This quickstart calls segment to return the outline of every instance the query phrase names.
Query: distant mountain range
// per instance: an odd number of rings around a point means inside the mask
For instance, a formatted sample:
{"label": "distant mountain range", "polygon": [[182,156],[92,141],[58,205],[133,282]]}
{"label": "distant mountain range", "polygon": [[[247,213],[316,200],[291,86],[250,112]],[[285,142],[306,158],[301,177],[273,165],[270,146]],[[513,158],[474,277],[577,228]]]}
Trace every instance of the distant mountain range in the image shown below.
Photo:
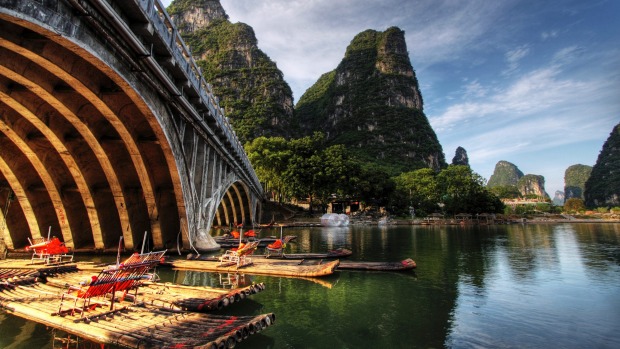
{"label": "distant mountain range", "polygon": [[281,136],[287,138],[300,138],[319,131],[325,134],[326,145],[343,144],[365,164],[374,168],[381,168],[391,175],[426,167],[438,170],[446,165],[442,148],[423,110],[423,101],[415,74],[409,58],[403,30],[393,27],[383,32],[367,30],[353,38],[341,62],[333,71],[324,73],[316,83],[305,92],[293,109],[291,90],[274,62],[258,48],[255,35],[251,27],[242,23],[231,23],[219,1],[193,0],[176,0],[169,6],[168,10],[180,32],[196,57],[205,77],[212,85],[241,142],[245,143],[259,136]]}
{"label": "distant mountain range", "polygon": [[[442,147],[423,110],[423,99],[409,56],[403,31],[394,26],[384,31],[366,30],[355,36],[347,48],[343,59],[334,70],[325,73],[302,96],[294,106],[292,92],[275,63],[259,48],[253,29],[245,23],[231,23],[219,0],[175,0],[167,9],[198,62],[206,79],[212,86],[233,126],[240,141],[245,143],[261,136],[280,136],[287,139],[304,137],[318,131],[325,134],[327,145],[342,144],[370,168],[379,168],[392,176],[426,167],[437,171],[447,165]],[[604,146],[595,166],[573,165],[565,173],[565,193],[555,195],[557,201],[574,197],[585,199],[587,206],[620,205],[620,129],[616,126]],[[525,175],[513,164],[507,161],[499,161],[486,187],[515,186],[523,196],[532,195],[549,198],[544,187],[544,177],[532,174]],[[465,149],[459,146],[451,163],[470,165]]]}

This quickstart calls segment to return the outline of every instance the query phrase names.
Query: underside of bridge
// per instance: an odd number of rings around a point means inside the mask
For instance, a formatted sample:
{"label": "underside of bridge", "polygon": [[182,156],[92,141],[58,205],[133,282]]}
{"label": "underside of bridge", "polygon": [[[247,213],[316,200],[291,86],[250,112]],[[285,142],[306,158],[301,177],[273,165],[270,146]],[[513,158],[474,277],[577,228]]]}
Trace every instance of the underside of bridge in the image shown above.
{"label": "underside of bridge", "polygon": [[[187,218],[178,165],[166,136],[153,113],[141,97],[125,80],[87,51],[58,34],[16,17],[0,14],[0,209],[0,237],[9,249],[21,249],[29,245],[29,239],[47,236],[49,232],[64,241],[70,248],[88,250],[115,250],[122,236],[126,249],[135,249],[141,245],[143,236],[147,232],[150,248],[169,248],[177,246],[178,240],[186,244]],[[234,182],[227,188],[214,219],[218,226],[247,220],[249,202],[248,189],[240,182]]]}

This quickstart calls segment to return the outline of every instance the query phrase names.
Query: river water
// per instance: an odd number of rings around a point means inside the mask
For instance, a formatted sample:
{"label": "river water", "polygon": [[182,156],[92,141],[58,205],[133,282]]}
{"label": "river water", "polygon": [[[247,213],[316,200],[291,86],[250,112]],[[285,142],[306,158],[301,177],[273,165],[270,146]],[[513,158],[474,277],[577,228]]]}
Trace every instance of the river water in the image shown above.
{"label": "river water", "polygon": [[[340,271],[334,275],[316,280],[246,275],[231,279],[228,275],[159,269],[162,280],[188,284],[216,286],[231,281],[266,283],[265,291],[225,308],[223,314],[244,315],[272,312],[276,314],[276,324],[238,344],[237,348],[555,348],[620,348],[620,224],[568,224],[473,226],[410,226],[326,228],[291,228],[283,230],[285,235],[297,235],[296,242],[287,246],[288,252],[319,252],[343,246],[354,251],[351,260],[378,261],[396,261],[411,257],[419,265],[415,272],[382,272]],[[44,327],[0,312],[0,348],[45,348],[60,347],[54,337],[60,335]],[[279,230],[263,231],[261,235],[277,235]],[[82,348],[89,348],[88,343],[82,343]]]}

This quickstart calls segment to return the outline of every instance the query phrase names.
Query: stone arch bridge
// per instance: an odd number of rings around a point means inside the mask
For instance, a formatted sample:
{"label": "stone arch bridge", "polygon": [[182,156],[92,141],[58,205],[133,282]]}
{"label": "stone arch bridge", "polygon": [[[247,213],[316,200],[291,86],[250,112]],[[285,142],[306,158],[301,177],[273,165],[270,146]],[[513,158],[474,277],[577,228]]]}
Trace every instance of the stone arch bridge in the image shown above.
{"label": "stone arch bridge", "polygon": [[138,249],[145,235],[149,237],[149,248],[181,248],[213,249],[218,247],[208,233],[213,225],[254,224],[259,213],[263,190],[243,148],[185,44],[159,0],[0,0],[0,209],[0,248],[21,249],[29,245],[29,239],[57,235],[68,247],[78,250],[115,250],[122,239],[126,249]]}

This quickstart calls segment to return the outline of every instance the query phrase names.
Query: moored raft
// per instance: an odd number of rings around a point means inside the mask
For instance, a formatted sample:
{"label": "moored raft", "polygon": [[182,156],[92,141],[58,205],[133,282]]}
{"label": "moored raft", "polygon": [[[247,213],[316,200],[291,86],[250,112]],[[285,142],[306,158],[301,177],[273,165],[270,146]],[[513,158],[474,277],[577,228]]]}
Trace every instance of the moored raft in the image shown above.
{"label": "moored raft", "polygon": [[[15,280],[5,279],[0,284],[0,308],[14,315],[43,324],[98,343],[134,348],[190,348],[194,347],[207,348],[229,348],[253,334],[258,332],[274,323],[276,316],[272,313],[253,316],[225,316],[177,311],[142,302],[135,304],[125,299],[116,300],[116,308],[112,309],[105,306],[92,307],[85,311],[67,312],[58,310],[62,307],[61,299],[63,292],[61,288],[37,282],[31,274]],[[105,298],[96,302],[106,302]]]}
{"label": "moored raft", "polygon": [[330,250],[326,252],[322,253],[283,253],[280,255],[254,255],[254,257],[262,257],[272,259],[288,259],[292,260],[313,259],[328,259],[343,258],[351,256],[353,252],[351,250],[343,248],[337,248],[339,249]]}
{"label": "moored raft", "polygon": [[[219,310],[227,306],[244,299],[265,289],[264,283],[257,283],[240,288],[228,289],[203,286],[193,286],[179,285],[170,283],[148,282],[144,282],[137,292],[137,297],[141,302],[171,309],[204,312]],[[90,278],[91,273],[79,272],[77,273],[69,273],[46,278],[46,285],[64,289],[69,285],[81,283]],[[134,295],[128,294],[130,300]]]}
{"label": "moored raft", "polygon": [[[239,245],[240,239],[230,236],[217,236],[213,238],[222,248],[226,248],[235,247]],[[264,247],[275,242],[279,238],[273,237],[265,237],[261,238],[257,237],[252,237],[248,238],[243,238],[240,240],[244,243],[259,241],[258,247]],[[298,237],[294,235],[287,235],[281,240],[285,243],[295,240]]]}
{"label": "moored raft", "polygon": [[[314,259],[330,259],[343,258],[348,257],[352,255],[352,251],[348,249],[342,248],[337,248],[339,249],[330,250],[326,252],[310,253],[283,253],[278,255],[258,254],[252,254],[251,257],[254,258],[283,259],[293,260]],[[187,255],[187,260],[217,261],[219,261],[219,257],[215,256],[208,256],[204,257],[200,256],[196,257],[192,254]]]}
{"label": "moored raft", "polygon": [[38,272],[42,274],[52,274],[61,273],[69,271],[74,271],[78,269],[76,263],[71,262],[67,263],[51,264],[46,264],[42,262],[33,262],[29,259],[7,259],[3,260],[0,260],[0,270],[7,270],[11,269],[16,270],[33,270]]}
{"label": "moored raft", "polygon": [[355,261],[349,261],[340,263],[338,267],[339,270],[364,270],[387,271],[402,271],[415,269],[417,266],[416,262],[409,258],[401,261],[393,262],[377,262]]}
{"label": "moored raft", "polygon": [[257,258],[251,264],[240,267],[236,265],[221,264],[219,261],[201,260],[177,260],[170,262],[173,268],[189,270],[216,272],[226,272],[231,273],[239,272],[249,274],[297,277],[320,277],[333,274],[340,262],[338,259],[327,261],[320,260],[312,261],[302,260],[300,261],[276,260]]}
{"label": "moored raft", "polygon": [[271,313],[254,316],[222,316],[210,314],[166,311],[158,308],[129,306],[115,313],[104,313],[97,317],[91,316],[89,322],[78,321],[72,316],[52,316],[53,309],[57,308],[58,299],[51,301],[41,300],[37,301],[31,298],[27,303],[23,296],[15,301],[0,300],[0,307],[4,307],[8,313],[49,326],[98,343],[134,348],[230,348],[252,335],[273,324],[276,317]]}

